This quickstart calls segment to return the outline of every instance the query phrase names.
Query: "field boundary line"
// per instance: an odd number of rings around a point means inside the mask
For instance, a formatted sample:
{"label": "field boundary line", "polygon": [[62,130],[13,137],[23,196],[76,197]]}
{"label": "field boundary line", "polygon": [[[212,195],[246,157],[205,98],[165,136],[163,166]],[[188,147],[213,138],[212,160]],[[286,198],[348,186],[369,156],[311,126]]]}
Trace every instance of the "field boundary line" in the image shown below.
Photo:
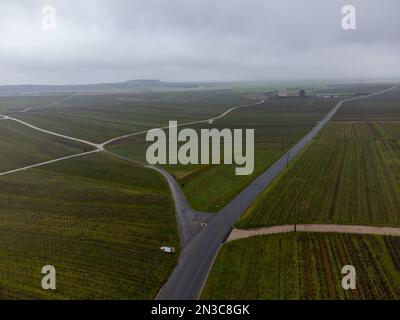
{"label": "field boundary line", "polygon": [[[400,237],[400,227],[378,227],[374,226],[352,225],[328,224],[299,224],[297,227],[297,232],[326,233],[338,233],[355,234],[376,235],[395,236]],[[294,233],[294,225],[279,225],[281,226],[276,226],[248,229],[233,229],[226,242],[227,243],[233,241],[257,236],[278,234],[287,233]]]}
{"label": "field boundary line", "polygon": [[8,116],[3,116],[5,120],[6,119],[11,120],[19,123],[35,130],[45,133],[55,136],[74,141],[89,145],[96,148],[97,149],[102,150],[102,146],[99,144],[94,143],[89,141],[77,138],[72,137],[54,132],[49,130],[43,129],[28,123],[19,119]]}
{"label": "field boundary line", "polygon": [[[37,131],[62,138],[73,141],[82,143],[96,148],[96,150],[59,158],[52,160],[47,161],[4,172],[0,173],[0,176],[6,175],[33,168],[56,162],[73,158],[89,154],[100,151],[106,151],[105,146],[110,143],[121,139],[129,137],[146,133],[152,130],[161,129],[166,129],[171,127],[169,126],[158,128],[154,128],[147,130],[139,132],[117,137],[100,144],[94,143],[87,140],[72,137],[67,135],[61,134],[48,130],[41,128],[19,119],[9,116],[0,114],[0,120],[9,120],[14,121]],[[179,124],[177,127],[186,125],[195,124],[213,121],[223,117],[235,109],[257,105],[264,103],[265,100],[261,100],[256,103],[237,106],[231,108],[226,111],[222,114],[216,117],[202,120]],[[57,104],[63,102],[72,98],[71,96],[66,98],[49,105]]]}
{"label": "field boundary line", "polygon": [[113,138],[106,141],[99,145],[100,146],[104,148],[107,145],[113,142],[126,138],[147,133],[154,130],[160,130],[167,129],[175,127],[188,126],[188,125],[204,123],[212,123],[212,122],[221,118],[225,116],[231,112],[239,108],[241,108],[253,106],[261,104],[265,102],[265,100],[261,100],[257,102],[250,104],[236,106],[229,109],[220,115],[218,116],[202,120],[198,120],[190,122],[182,123],[175,126],[167,126],[145,130],[138,132],[124,135]]}
{"label": "field boundary line", "polygon": [[9,171],[3,172],[0,173],[0,176],[3,176],[34,168],[65,160],[79,157],[91,154],[102,151],[98,149],[90,151],[81,153],[63,157],[43,162],[32,165],[26,166],[21,168],[15,169]]}
{"label": "field boundary line", "polygon": [[[345,101],[363,99],[392,90],[397,86],[393,87],[370,95],[339,101],[319,123],[295,145],[271,166],[262,173],[232,200],[213,216],[208,223],[207,227],[198,232],[181,253],[177,264],[170,277],[160,290],[156,300],[165,300],[198,299],[205,282],[207,281],[208,275],[213,265],[214,259],[220,250],[222,242],[226,239],[226,235],[235,223],[255,200],[286,167],[289,162],[310,142],[333,116]],[[181,188],[178,184],[175,188]]]}

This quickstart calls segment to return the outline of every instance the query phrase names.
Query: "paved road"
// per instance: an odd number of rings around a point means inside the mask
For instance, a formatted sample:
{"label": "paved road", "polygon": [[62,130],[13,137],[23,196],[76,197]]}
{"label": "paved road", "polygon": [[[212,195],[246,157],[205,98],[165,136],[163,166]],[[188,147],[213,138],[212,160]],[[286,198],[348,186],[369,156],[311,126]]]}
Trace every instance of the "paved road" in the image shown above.
{"label": "paved road", "polygon": [[[151,129],[121,136],[108,140],[100,144],[94,143],[90,141],[76,138],[58,133],[38,127],[16,118],[14,118],[9,115],[4,115],[0,114],[0,120],[9,120],[14,121],[38,131],[51,135],[74,141],[82,143],[97,149],[89,152],[84,152],[77,154],[39,163],[0,173],[0,176],[10,174],[53,163],[65,160],[90,154],[95,152],[102,151],[113,155],[130,162],[135,162],[129,159],[110,152],[105,149],[106,145],[123,138],[144,134],[155,129]],[[208,122],[212,120],[221,118],[225,116],[235,109],[240,108],[258,105],[263,103],[264,99],[260,101],[252,104],[241,105],[231,108],[222,114],[214,118],[179,124],[178,126],[183,126],[193,124]],[[195,221],[205,220],[204,216],[208,216],[207,212],[201,215],[193,210],[191,210],[192,213],[188,215],[191,220],[195,219]],[[68,97],[45,106],[54,106],[70,99],[73,97]],[[23,110],[14,113],[21,114],[30,111],[32,108],[26,108]],[[194,223],[189,223],[195,231],[197,228]],[[181,231],[184,233],[193,233],[193,230],[187,231],[185,227],[185,231]],[[168,129],[168,126],[159,129]],[[183,241],[183,245],[185,243],[186,237]],[[165,172],[165,176],[169,174]],[[178,200],[182,201],[182,199],[175,199]]]}
{"label": "paved road", "polygon": [[193,210],[189,204],[185,196],[180,187],[176,181],[171,174],[164,170],[160,168],[153,166],[146,166],[161,173],[166,179],[170,188],[176,206],[175,206],[179,230],[181,238],[181,244],[182,248],[186,247],[191,241],[194,236],[203,228],[201,224],[209,222],[214,216],[212,213],[200,212]]}
{"label": "paved road", "polygon": [[[363,99],[387,92],[397,88],[395,87],[370,95],[340,101],[315,127],[272,166],[263,173],[251,184],[245,189],[225,207],[209,220],[207,226],[201,229],[195,234],[191,236],[191,240],[184,246],[178,263],[166,284],[162,287],[156,299],[163,300],[177,299],[182,300],[187,299],[191,300],[198,299],[214,260],[220,248],[231,232],[234,224],[257,197],[274,179],[287,166],[287,161],[291,161],[319,132],[334,115],[344,102]],[[181,230],[185,229],[187,224],[186,220],[190,220],[190,216],[184,218],[180,218],[181,215],[192,210],[179,187],[179,185],[171,181],[171,176],[167,179],[173,194],[179,194],[179,196],[174,196],[175,204],[178,209],[178,220]]]}
{"label": "paved road", "polygon": [[[338,233],[358,234],[377,235],[396,236],[400,236],[400,228],[390,227],[380,227],[370,226],[350,225],[326,224],[299,224],[297,227],[297,232]],[[234,229],[227,240],[227,242],[262,235],[268,235],[294,232],[294,225],[282,225],[280,226],[275,226],[262,228],[250,229]]]}
{"label": "paved road", "polygon": [[[172,192],[177,210],[177,218],[182,238],[182,250],[178,265],[174,270],[171,276],[158,295],[158,299],[198,299],[214,259],[221,246],[229,235],[235,222],[257,197],[286,166],[287,162],[293,159],[318,133],[332,117],[344,102],[366,98],[395,89],[394,87],[372,95],[350,99],[340,101],[328,114],[324,119],[272,166],[262,174],[224,208],[216,214],[203,213],[194,211],[190,206],[179,186],[170,174],[159,168],[151,167],[162,173],[167,180]],[[0,115],[4,121],[6,119],[15,121],[41,132],[86,144],[96,148],[96,150],[53,160],[1,173],[3,175],[12,173],[96,152],[103,151],[106,145],[123,138],[145,133],[150,130],[126,135],[111,139],[101,144],[97,144],[86,140],[71,137],[37,127],[21,120],[4,115]],[[180,126],[214,121],[225,116],[234,110],[240,108],[258,105],[265,101],[262,100],[256,103],[238,106],[231,108],[219,116],[203,120],[180,124]],[[202,223],[207,223],[207,226],[201,226]]]}

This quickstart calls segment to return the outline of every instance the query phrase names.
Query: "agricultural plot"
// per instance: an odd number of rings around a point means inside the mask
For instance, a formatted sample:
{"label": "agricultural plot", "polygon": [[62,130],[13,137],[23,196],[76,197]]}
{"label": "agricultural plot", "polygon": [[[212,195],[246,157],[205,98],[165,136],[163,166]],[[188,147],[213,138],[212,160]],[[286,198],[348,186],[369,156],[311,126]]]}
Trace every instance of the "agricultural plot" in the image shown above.
{"label": "agricultural plot", "polygon": [[[400,299],[400,293],[400,238],[393,237],[335,234],[290,233],[286,234],[254,237],[242,240],[229,242],[222,248],[212,269],[202,295],[202,299],[304,299],[308,300],[323,299]],[[341,286],[343,276],[340,271],[344,265],[353,265],[356,270],[356,290],[344,290]]]}
{"label": "agricultural plot", "polygon": [[[165,165],[163,167],[172,173],[178,180],[192,206],[199,210],[216,211],[222,207],[247,185],[254,179],[254,177],[262,172],[264,168],[275,161],[282,151],[282,141],[274,143],[270,141],[264,141],[260,138],[257,143],[256,158],[260,160],[255,163],[254,174],[246,176],[236,176],[235,171],[236,165],[206,165],[202,164],[178,165]],[[109,148],[112,151],[145,164],[146,162],[145,156],[147,148],[150,144],[136,137],[136,142],[124,142],[114,145]],[[227,126],[216,125],[210,126],[205,124],[201,126],[202,129],[213,128],[223,129]],[[194,124],[191,128],[196,129],[201,127]],[[264,129],[260,126],[259,134]],[[234,128],[242,128],[239,125]]]}
{"label": "agricultural plot", "polygon": [[398,226],[400,222],[400,149],[399,140],[400,124],[396,122],[376,122],[354,123],[330,123],[313,143],[307,147],[299,157],[259,198],[256,202],[242,217],[237,226],[243,228],[295,223],[296,215],[298,223],[329,223]]}
{"label": "agricultural plot", "polygon": [[383,95],[377,96],[362,100],[347,102],[338,112],[332,120],[337,121],[400,121],[400,89],[398,88]]}
{"label": "agricultural plot", "polygon": [[166,126],[170,120],[176,120],[180,123],[202,120],[221,114],[231,106],[250,103],[249,99],[243,99],[237,94],[222,91],[210,93],[206,92],[201,95],[197,92],[192,94],[186,93],[162,93],[127,95],[86,96],[74,96],[70,99],[54,106],[38,108],[14,116],[45,129],[99,143],[118,136]]}
{"label": "agricultural plot", "polygon": [[80,153],[86,151],[92,150],[91,147],[80,143],[42,133],[10,120],[2,120],[0,123],[0,173],[3,172],[61,157]]}
{"label": "agricultural plot", "polygon": [[[160,247],[164,245],[179,247],[174,206],[164,179],[157,173],[102,154],[93,154],[77,159],[72,159],[30,170],[0,177],[0,298],[21,299],[152,299],[169,276],[177,260],[178,255],[168,255],[161,252]],[[47,264],[54,265],[57,271],[57,291],[46,291],[41,289],[41,268]]]}
{"label": "agricultural plot", "polygon": [[[254,170],[252,174],[240,176],[235,174],[236,164],[230,165],[223,164],[219,165],[215,165],[199,166],[199,170],[189,172],[183,177],[179,181],[188,199],[193,207],[198,210],[215,212],[223,207],[267,168],[275,162],[281,155],[286,150],[310,129],[310,124],[303,123],[290,125],[286,123],[275,123],[268,126],[264,124],[253,124],[252,126],[255,130],[255,141]],[[236,124],[215,124],[213,128],[221,129],[228,128],[245,130],[249,126],[238,123]],[[172,171],[179,170],[183,166],[175,166]]]}
{"label": "agricultural plot", "polygon": [[[336,104],[335,100],[327,101],[308,99],[273,99],[259,105],[238,109],[211,124],[193,125],[189,127],[197,130],[217,128],[221,130],[225,128],[234,129],[255,129],[255,165],[253,174],[246,176],[235,176],[236,165],[190,165],[186,166],[178,165],[170,165],[165,168],[173,173],[180,183],[191,205],[199,211],[217,211],[225,205],[267,168],[271,165],[287,150],[302,137]],[[145,162],[145,153],[149,144],[144,141],[144,136],[137,136],[111,146],[111,150],[137,161]]]}
{"label": "agricultural plot", "polygon": [[369,94],[376,92],[381,91],[386,89],[392,85],[391,83],[349,83],[347,84],[329,84],[317,89],[316,92],[322,94],[331,94],[346,95]]}
{"label": "agricultural plot", "polygon": [[62,105],[65,101],[69,99],[68,96],[57,95],[55,96],[22,96],[4,97],[0,97],[0,113],[11,113],[20,112],[28,109],[47,108],[55,107],[57,105]]}

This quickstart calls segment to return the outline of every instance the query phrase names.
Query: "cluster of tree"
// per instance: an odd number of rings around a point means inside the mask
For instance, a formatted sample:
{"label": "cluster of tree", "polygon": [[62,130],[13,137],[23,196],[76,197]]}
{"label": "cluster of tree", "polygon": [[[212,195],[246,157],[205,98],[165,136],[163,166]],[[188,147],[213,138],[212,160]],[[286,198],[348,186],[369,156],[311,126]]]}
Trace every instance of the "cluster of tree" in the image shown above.
{"label": "cluster of tree", "polygon": [[305,89],[301,89],[299,92],[299,96],[302,97],[306,97],[307,95]]}

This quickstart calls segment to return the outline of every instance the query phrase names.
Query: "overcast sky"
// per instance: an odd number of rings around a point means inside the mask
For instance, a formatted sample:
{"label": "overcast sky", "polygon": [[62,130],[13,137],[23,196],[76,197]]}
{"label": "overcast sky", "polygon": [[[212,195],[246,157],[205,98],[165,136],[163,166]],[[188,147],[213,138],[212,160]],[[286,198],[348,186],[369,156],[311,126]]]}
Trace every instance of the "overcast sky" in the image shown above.
{"label": "overcast sky", "polygon": [[[337,78],[383,78],[400,77],[400,2],[395,0],[188,0],[27,0],[0,0],[0,84],[20,84],[24,83],[61,84],[124,81],[129,79],[148,78],[176,81],[217,81]],[[357,10],[357,30],[344,31],[341,24],[342,17],[341,8],[347,4],[353,4]],[[42,29],[42,7],[48,3],[56,8],[56,30],[46,30]]]}

